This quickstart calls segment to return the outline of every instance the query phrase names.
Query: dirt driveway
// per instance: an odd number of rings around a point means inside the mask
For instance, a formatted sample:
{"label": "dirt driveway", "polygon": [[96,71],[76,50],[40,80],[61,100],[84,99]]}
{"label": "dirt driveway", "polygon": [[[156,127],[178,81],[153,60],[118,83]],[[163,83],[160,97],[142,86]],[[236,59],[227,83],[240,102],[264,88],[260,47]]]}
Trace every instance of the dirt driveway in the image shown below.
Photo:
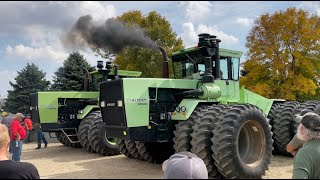
{"label": "dirt driveway", "polygon": [[[46,149],[35,150],[36,144],[32,143],[30,144],[24,144],[21,159],[21,161],[33,163],[37,167],[42,179],[59,179],[63,178],[68,179],[83,179],[87,178],[96,179],[118,178],[137,179],[161,179],[162,177],[161,165],[153,164],[133,159],[129,159],[123,155],[108,157],[101,156],[97,154],[86,152],[83,148],[76,149],[65,146],[59,143],[50,143]],[[293,158],[280,156],[274,156],[268,170],[263,178],[266,179],[290,179],[292,174],[292,168]]]}

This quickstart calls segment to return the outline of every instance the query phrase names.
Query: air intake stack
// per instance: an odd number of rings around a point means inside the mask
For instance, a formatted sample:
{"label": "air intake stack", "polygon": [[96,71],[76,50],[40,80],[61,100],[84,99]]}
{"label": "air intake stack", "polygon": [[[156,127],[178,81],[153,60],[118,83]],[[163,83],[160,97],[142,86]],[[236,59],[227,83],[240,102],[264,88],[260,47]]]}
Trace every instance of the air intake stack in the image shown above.
{"label": "air intake stack", "polygon": [[[214,78],[212,70],[212,57],[214,57],[215,64],[216,65],[214,66],[219,68],[215,70],[218,72],[220,72],[220,66],[219,47],[219,42],[222,42],[218,39],[216,39],[216,36],[203,33],[205,34],[199,34],[199,39],[198,46],[206,56],[204,61],[205,67],[205,72],[203,78],[202,76],[202,81],[203,83],[207,83],[214,82]],[[219,77],[219,73],[217,73],[215,75],[217,79]]]}

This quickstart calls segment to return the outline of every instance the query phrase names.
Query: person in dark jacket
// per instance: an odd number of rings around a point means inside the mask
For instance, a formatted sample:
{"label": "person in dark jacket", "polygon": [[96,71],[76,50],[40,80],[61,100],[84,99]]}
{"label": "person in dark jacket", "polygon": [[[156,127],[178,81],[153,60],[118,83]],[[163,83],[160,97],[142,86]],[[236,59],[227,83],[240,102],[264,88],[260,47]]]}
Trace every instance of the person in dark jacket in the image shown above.
{"label": "person in dark jacket", "polygon": [[44,147],[47,148],[47,144],[48,144],[47,140],[45,138],[41,128],[41,124],[37,122],[35,123],[34,124],[34,130],[36,131],[37,135],[38,147],[34,149],[41,149],[41,140],[43,141],[45,145]]}

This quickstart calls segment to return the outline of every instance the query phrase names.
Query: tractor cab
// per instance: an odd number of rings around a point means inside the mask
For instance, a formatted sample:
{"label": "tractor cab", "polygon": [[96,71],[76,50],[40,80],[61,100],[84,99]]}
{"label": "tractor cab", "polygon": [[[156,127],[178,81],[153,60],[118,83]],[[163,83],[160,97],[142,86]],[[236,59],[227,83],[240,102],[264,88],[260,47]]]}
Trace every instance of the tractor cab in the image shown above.
{"label": "tractor cab", "polygon": [[[200,80],[205,73],[205,62],[206,54],[197,46],[175,52],[172,54],[171,58],[173,66],[174,76],[175,79],[195,79]],[[240,58],[242,55],[242,51],[236,51],[227,49],[219,48],[220,61],[221,62],[217,63],[213,60],[215,56],[212,56],[211,64],[212,74],[214,77],[214,79],[229,80],[239,81],[239,70]],[[217,71],[220,71],[220,74],[217,74]]]}

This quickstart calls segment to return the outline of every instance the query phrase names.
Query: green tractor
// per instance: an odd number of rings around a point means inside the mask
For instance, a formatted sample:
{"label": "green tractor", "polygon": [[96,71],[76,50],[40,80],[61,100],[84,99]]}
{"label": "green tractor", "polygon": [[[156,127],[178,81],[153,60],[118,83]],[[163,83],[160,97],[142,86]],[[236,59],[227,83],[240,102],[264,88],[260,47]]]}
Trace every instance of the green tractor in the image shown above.
{"label": "green tractor", "polygon": [[105,70],[103,67],[103,61],[99,61],[98,70],[89,73],[86,69],[86,74],[84,86],[84,91],[60,91],[38,92],[30,95],[30,111],[31,117],[34,123],[40,123],[42,128],[43,132],[49,132],[50,137],[55,137],[50,134],[54,133],[57,139],[64,145],[77,148],[83,147],[90,152],[96,152],[103,155],[115,155],[120,153],[116,144],[116,140],[112,138],[107,138],[103,128],[101,128],[103,123],[98,103],[99,99],[99,85],[100,81],[107,81],[124,77],[138,77],[143,73],[136,71],[132,71],[118,70],[117,66],[112,66],[111,62],[107,62]]}
{"label": "green tractor", "polygon": [[184,151],[191,151],[203,159],[207,167],[210,178],[261,178],[267,170],[272,158],[273,143],[271,127],[268,121],[276,119],[276,113],[281,108],[275,108],[286,101],[281,99],[268,99],[252,92],[239,85],[239,63],[243,52],[219,48],[220,39],[208,34],[200,34],[198,46],[182,50],[172,54],[171,59],[173,65],[174,79],[169,79],[168,60],[166,52],[163,48],[159,47],[163,55],[162,78],[122,78],[100,83],[100,95],[99,102],[107,138],[116,138],[120,152],[128,157],[155,163],[161,163],[174,153]]}

